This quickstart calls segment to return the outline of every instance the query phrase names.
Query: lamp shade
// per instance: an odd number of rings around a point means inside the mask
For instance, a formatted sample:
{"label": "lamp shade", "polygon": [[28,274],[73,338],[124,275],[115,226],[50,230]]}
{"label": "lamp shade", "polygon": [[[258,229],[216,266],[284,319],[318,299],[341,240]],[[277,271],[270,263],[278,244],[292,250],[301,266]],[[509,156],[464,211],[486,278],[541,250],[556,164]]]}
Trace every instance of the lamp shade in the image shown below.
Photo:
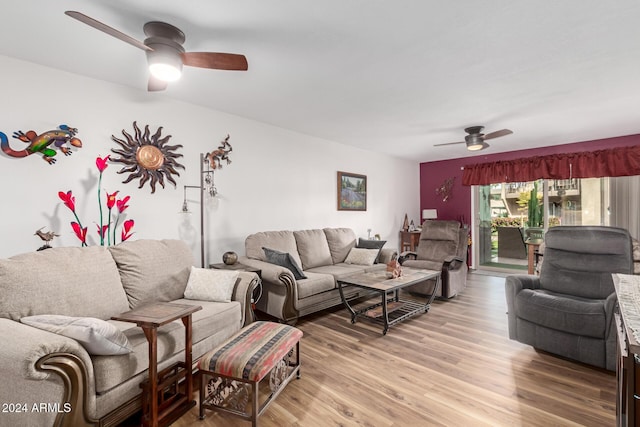
{"label": "lamp shade", "polygon": [[423,220],[432,219],[436,219],[437,217],[437,210],[435,209],[424,209],[422,212],[422,214]]}

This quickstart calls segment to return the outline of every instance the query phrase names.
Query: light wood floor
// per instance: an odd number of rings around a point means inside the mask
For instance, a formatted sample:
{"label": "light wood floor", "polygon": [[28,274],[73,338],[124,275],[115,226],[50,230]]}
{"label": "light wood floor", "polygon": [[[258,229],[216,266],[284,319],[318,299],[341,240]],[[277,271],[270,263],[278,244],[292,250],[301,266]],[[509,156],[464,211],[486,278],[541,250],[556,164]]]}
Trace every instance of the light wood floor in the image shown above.
{"label": "light wood floor", "polygon": [[[508,339],[503,278],[470,273],[467,290],[452,300],[434,302],[430,312],[393,327],[385,337],[378,325],[363,320],[352,325],[344,308],[340,307],[303,318],[297,326],[305,333],[302,342],[302,378],[291,382],[260,418],[260,425],[264,427],[301,426],[501,426],[603,426],[615,424],[615,374],[555,357]],[[204,422],[197,419],[197,406],[173,425],[178,427],[249,426],[250,422],[209,412]]]}

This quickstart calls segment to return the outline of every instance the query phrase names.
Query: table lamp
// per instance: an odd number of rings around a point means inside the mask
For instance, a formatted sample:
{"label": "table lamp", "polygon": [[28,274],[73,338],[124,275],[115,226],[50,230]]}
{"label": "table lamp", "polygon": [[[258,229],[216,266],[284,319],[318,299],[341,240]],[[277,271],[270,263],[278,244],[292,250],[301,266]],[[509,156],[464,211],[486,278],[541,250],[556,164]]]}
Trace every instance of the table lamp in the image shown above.
{"label": "table lamp", "polygon": [[423,221],[424,220],[437,219],[437,210],[435,209],[423,209],[422,214]]}

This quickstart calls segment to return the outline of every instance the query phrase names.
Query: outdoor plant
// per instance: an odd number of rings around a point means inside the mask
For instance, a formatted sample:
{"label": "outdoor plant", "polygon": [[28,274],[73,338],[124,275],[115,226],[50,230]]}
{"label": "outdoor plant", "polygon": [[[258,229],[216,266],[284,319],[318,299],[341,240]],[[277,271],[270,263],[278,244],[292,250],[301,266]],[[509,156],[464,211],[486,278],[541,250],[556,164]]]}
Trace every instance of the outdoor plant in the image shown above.
{"label": "outdoor plant", "polygon": [[[99,172],[99,177],[97,194],[100,217],[100,223],[96,224],[101,246],[109,245],[117,243],[117,229],[120,222],[121,216],[128,207],[130,196],[126,196],[120,199],[117,198],[118,191],[111,193],[106,192],[105,203],[107,211],[106,220],[104,214],[101,190],[102,184],[102,176],[104,171],[108,165],[109,155],[103,158],[97,157],[96,162],[96,166]],[[73,213],[75,220],[70,223],[73,230],[80,241],[82,246],[87,246],[87,227],[84,227],[76,211],[75,200],[71,190],[65,192],[60,191],[58,194],[59,198],[63,201],[65,206]],[[134,219],[128,219],[123,221],[120,236],[120,242],[127,241],[133,234],[132,230],[134,223]]]}
{"label": "outdoor plant", "polygon": [[543,207],[541,201],[538,197],[537,181],[534,181],[533,187],[530,194],[527,206],[528,217],[527,218],[527,227],[538,227],[542,226],[543,220]]}

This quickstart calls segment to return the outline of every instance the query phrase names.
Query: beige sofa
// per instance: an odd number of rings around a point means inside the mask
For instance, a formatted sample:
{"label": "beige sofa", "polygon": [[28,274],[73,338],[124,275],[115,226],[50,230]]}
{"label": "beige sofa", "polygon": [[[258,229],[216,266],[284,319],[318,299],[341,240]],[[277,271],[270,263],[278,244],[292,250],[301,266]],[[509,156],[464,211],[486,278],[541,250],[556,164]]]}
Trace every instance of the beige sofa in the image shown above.
{"label": "beige sofa", "polygon": [[[241,257],[239,262],[261,270],[263,292],[256,305],[259,310],[290,324],[295,323],[299,317],[342,303],[335,279],[359,272],[384,269],[386,265],[398,253],[393,249],[382,248],[376,263],[372,265],[349,264],[345,262],[350,252],[357,244],[359,240],[351,228],[325,228],[296,231],[276,231],[258,232],[247,237],[245,241],[245,256]],[[293,259],[302,270],[306,278],[296,279],[291,269],[267,262],[267,257],[263,248],[271,249],[290,254]],[[345,287],[345,296],[348,300],[367,295],[364,290],[354,287]]]}
{"label": "beige sofa", "polygon": [[[215,302],[184,299],[183,296],[193,263],[191,251],[181,240],[137,240],[110,247],[78,247],[54,248],[0,260],[0,376],[4,380],[0,392],[0,402],[10,405],[0,415],[0,426],[56,426],[115,425],[140,408],[140,383],[148,374],[148,345],[142,330],[133,323],[110,321],[110,317],[152,301],[173,301],[177,303],[199,305],[204,308],[192,315],[193,357],[194,363],[206,352],[233,334],[252,319],[250,308],[251,291],[259,279],[254,273],[240,273],[234,286],[232,302]],[[48,314],[105,319],[124,333],[133,351],[123,355],[91,355],[76,340],[21,323],[21,317]],[[160,369],[184,359],[184,325],[178,320],[158,329],[158,357]]]}

